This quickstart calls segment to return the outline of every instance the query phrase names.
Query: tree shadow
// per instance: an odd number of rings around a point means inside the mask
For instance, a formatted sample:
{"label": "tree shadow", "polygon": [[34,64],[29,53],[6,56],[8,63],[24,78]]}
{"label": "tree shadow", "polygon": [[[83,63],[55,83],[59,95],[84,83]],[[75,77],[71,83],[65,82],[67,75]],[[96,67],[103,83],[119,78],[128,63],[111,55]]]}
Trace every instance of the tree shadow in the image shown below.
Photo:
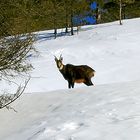
{"label": "tree shadow", "polygon": [[[35,35],[35,41],[40,41],[40,42],[48,40],[52,40],[62,37],[67,36],[71,36],[71,31],[69,31],[66,33],[65,31],[58,29],[56,36],[52,31],[52,29],[49,33],[49,31],[41,31],[37,33],[33,34]],[[75,29],[73,30],[74,34],[77,34],[77,29]]]}
{"label": "tree shadow", "polygon": [[42,41],[40,42],[48,40],[52,40],[65,36],[71,36],[71,32],[70,31],[67,33],[63,31],[64,32],[59,32],[55,35],[56,34],[46,31],[47,32],[43,31],[45,32],[40,32],[35,34],[35,41]]}

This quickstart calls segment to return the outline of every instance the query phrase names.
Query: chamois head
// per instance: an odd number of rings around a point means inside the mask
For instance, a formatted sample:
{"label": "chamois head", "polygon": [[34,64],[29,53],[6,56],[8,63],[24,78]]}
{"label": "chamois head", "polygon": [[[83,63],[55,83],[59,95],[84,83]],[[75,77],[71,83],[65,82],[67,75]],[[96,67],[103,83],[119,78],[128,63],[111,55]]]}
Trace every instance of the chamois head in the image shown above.
{"label": "chamois head", "polygon": [[59,60],[55,55],[54,58],[55,56],[55,61],[57,66],[59,70],[63,69],[63,63],[62,62],[63,60],[62,53],[59,58]]}

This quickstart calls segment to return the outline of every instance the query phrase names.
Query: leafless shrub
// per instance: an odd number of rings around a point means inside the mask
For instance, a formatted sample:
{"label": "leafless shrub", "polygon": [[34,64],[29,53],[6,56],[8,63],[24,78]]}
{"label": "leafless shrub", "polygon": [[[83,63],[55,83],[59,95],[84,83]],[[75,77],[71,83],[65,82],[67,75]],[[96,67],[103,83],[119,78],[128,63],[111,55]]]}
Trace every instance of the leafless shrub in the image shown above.
{"label": "leafless shrub", "polygon": [[26,87],[28,82],[29,82],[29,78],[26,78],[25,83],[22,85],[21,85],[17,83],[12,80],[13,79],[23,74],[23,73],[25,74],[29,73],[27,72],[32,69],[32,65],[31,64],[27,62],[27,53],[28,55],[29,51],[34,50],[32,43],[33,43],[33,37],[31,34],[28,34],[24,35],[16,35],[11,37],[7,37],[0,39],[0,80],[2,81],[11,82],[12,84],[16,84],[18,87],[15,93],[9,94],[7,92],[5,93],[0,93],[0,109],[4,108],[5,107],[8,109],[14,109],[9,105],[13,102],[18,98],[19,98],[24,91]]}

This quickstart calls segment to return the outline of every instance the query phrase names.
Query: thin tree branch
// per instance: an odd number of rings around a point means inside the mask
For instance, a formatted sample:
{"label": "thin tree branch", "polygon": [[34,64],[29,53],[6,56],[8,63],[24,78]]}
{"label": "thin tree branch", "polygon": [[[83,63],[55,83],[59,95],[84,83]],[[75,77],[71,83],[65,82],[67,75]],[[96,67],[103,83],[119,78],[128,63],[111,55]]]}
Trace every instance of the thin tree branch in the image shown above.
{"label": "thin tree branch", "polygon": [[[25,84],[24,87],[22,87],[20,86],[18,87],[17,92],[14,94],[14,97],[9,102],[4,104],[5,104],[0,106],[0,109],[5,108],[6,107],[7,108],[7,107],[9,108],[8,106],[20,97],[23,93],[30,79],[30,78],[27,81],[25,81]],[[3,97],[0,97],[3,98]],[[3,96],[3,95],[2,95]],[[2,99],[1,100],[2,100]]]}

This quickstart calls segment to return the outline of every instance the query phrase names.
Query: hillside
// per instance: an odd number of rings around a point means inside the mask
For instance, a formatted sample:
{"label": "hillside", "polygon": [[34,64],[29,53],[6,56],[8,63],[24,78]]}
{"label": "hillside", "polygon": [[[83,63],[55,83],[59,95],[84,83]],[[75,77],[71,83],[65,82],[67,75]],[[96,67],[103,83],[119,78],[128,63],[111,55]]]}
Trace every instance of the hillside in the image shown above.
{"label": "hillside", "polygon": [[[56,66],[53,55],[56,55],[58,57],[62,54],[64,60],[64,64],[70,63],[77,65],[85,64],[90,66],[96,70],[96,76],[92,80],[95,85],[99,85],[108,83],[114,83],[131,81],[140,80],[140,73],[139,75],[140,67],[140,62],[139,64],[140,56],[140,39],[139,41],[140,35],[140,28],[139,24],[140,20],[139,18],[135,19],[127,20],[123,21],[123,26],[121,26],[116,22],[110,23],[91,26],[86,26],[82,27],[78,35],[77,36],[76,32],[74,36],[61,36],[56,39],[48,37],[52,31],[44,31],[38,33],[38,39],[35,46],[39,52],[39,56],[35,56],[30,58],[30,60],[34,67],[35,68],[32,73],[32,78],[27,88],[26,92],[43,92],[55,90],[60,89],[67,89],[67,81],[65,81]],[[74,87],[85,87],[85,85],[77,85]]]}
{"label": "hillside", "polygon": [[50,92],[46,94],[36,93],[38,94],[25,94],[17,101],[12,106],[19,112],[17,113],[5,109],[0,112],[0,139],[3,140],[111,140],[120,140],[124,139],[131,140],[138,140],[140,136],[139,130],[140,128],[140,91],[140,81],[135,81],[137,82],[133,82],[114,84],[106,85],[91,87],[82,88],[71,90],[61,90]]}
{"label": "hillside", "polygon": [[[116,22],[91,26],[83,26],[78,34],[71,36],[61,36],[55,39],[51,36],[53,31],[43,31],[36,33],[35,32],[37,39],[34,45],[39,53],[29,53],[28,60],[33,64],[34,68],[30,73],[31,75],[31,79],[25,92],[20,98],[11,105],[17,112],[17,113],[11,110],[4,109],[0,111],[0,140],[126,140],[138,140],[140,136],[140,92],[140,61],[140,18],[135,19],[126,20],[123,21],[123,25],[121,26]],[[59,57],[61,53],[64,59],[64,64],[69,63],[77,65],[85,64],[90,66],[96,70],[96,75],[92,80],[95,86],[88,87],[83,84],[76,84],[74,89],[67,89],[67,80],[66,82],[58,70],[55,63],[53,55]],[[9,84],[9,91],[13,91],[13,87]],[[1,83],[1,91],[5,84]]]}

